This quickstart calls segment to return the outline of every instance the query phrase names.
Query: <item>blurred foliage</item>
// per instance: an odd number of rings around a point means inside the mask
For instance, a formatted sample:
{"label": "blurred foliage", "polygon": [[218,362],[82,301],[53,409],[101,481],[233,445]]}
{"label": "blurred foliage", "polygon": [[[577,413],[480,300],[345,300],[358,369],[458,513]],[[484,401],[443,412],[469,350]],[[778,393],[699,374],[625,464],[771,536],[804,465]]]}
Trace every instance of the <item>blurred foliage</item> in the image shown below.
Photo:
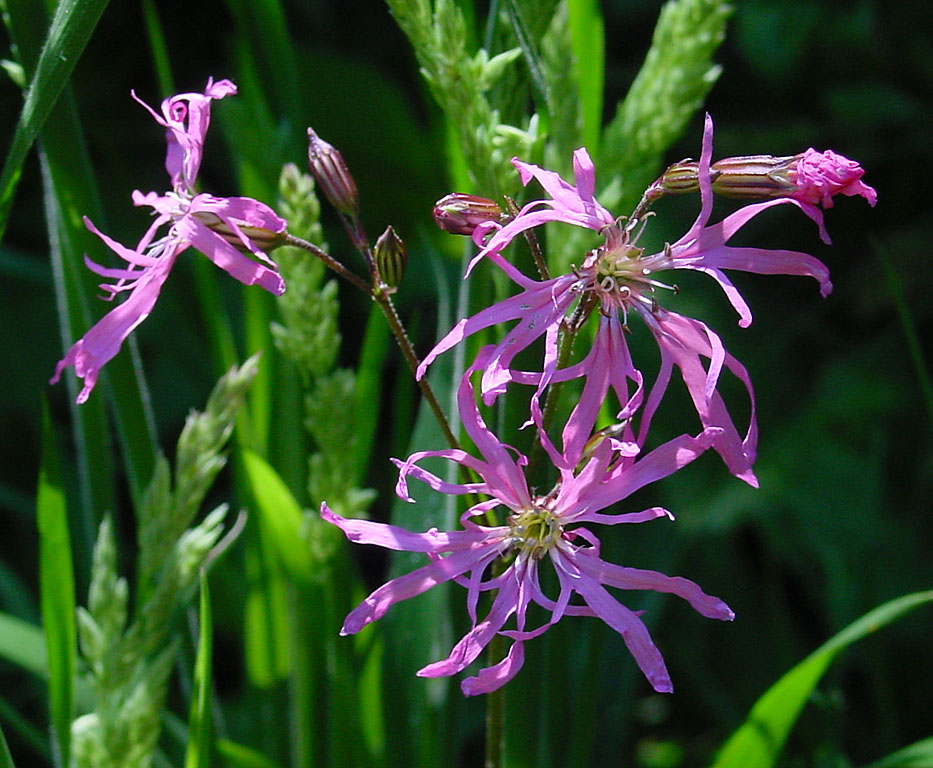
{"label": "blurred foliage", "polygon": [[[933,546],[933,432],[918,363],[908,347],[911,332],[931,365],[933,271],[926,245],[933,222],[921,175],[933,165],[933,57],[924,25],[925,2],[743,0],[735,2],[725,41],[713,59],[723,70],[705,105],[716,121],[715,156],[831,148],[861,161],[880,196],[877,209],[844,198],[826,215],[833,247],[821,245],[811,224],[783,206],[756,220],[741,236],[745,243],[810,251],[830,264],[836,289],[825,301],[802,279],[735,277],[756,316],[752,327],[742,332],[714,287],[683,293],[692,310],[719,330],[730,349],[753,373],[760,413],[759,492],[731,480],[711,456],[645,495],[644,506],[665,503],[678,517],[680,536],[674,539],[657,523],[605,542],[607,559],[688,576],[729,603],[738,616],[733,626],[686,620],[682,606],[650,596],[641,598],[656,640],[667,660],[678,692],[667,698],[648,693],[620,643],[596,622],[564,622],[537,641],[515,690],[541,728],[568,736],[553,755],[529,753],[528,765],[703,766],[765,688],[828,637],[881,601],[930,586],[929,552]],[[178,89],[200,89],[210,74],[243,84],[241,103],[218,107],[202,170],[204,186],[219,194],[238,193],[239,168],[230,158],[302,162],[305,123],[340,148],[356,178],[370,232],[392,223],[409,247],[409,268],[397,298],[423,352],[435,338],[437,281],[456,283],[456,264],[431,265],[456,246],[433,229],[429,208],[452,183],[444,177],[445,132],[407,41],[384,5],[373,0],[290,0],[283,4],[297,75],[267,50],[262,73],[244,71],[242,47],[269,44],[262,26],[237,26],[236,13],[249,2],[157,2]],[[37,549],[33,496],[40,451],[40,393],[60,355],[38,169],[33,155],[27,162],[0,255],[0,325],[3,335],[0,459],[0,611],[36,621]],[[929,691],[920,681],[933,679],[928,613],[922,611],[850,650],[809,703],[789,745],[783,765],[863,765],[930,735]],[[147,220],[129,207],[130,191],[164,188],[164,139],[147,114],[128,97],[131,87],[150,104],[161,98],[138,3],[110,3],[71,80],[113,237],[132,242]],[[152,317],[137,331],[163,447],[171,445],[191,404],[203,402],[215,378],[201,317],[191,301],[195,278],[190,262],[182,262]],[[282,692],[257,697],[243,681],[240,659],[241,575],[224,562],[212,577],[216,679],[233,734],[276,760],[282,755],[272,736]],[[605,121],[628,90],[648,48],[661,4],[647,0],[605,0]],[[34,737],[48,731],[44,684],[0,662],[0,720],[19,764],[48,765]],[[355,368],[370,307],[341,285],[339,366]],[[386,434],[398,434],[414,397],[395,356],[384,371],[384,396],[397,404],[381,417]],[[393,439],[378,440],[365,486],[379,489],[372,515],[382,519],[391,503]],[[476,764],[482,725],[482,701],[459,702],[457,734],[464,765]],[[557,668],[592,682],[570,700],[577,718],[535,708],[534,691],[563,694]],[[7,147],[21,103],[20,89],[4,77],[0,82],[0,138]],[[86,594],[91,541],[74,531],[78,594]],[[667,160],[698,155],[701,124],[695,117]],[[657,207],[664,219],[689,224],[696,202],[678,199]],[[64,387],[51,391],[53,418],[63,436],[69,429]],[[336,253],[353,259],[329,210],[321,220]],[[270,93],[274,114],[250,113],[249,86]],[[360,561],[368,584],[377,582],[386,563],[366,551]],[[658,415],[659,429],[671,429],[683,412],[675,400]],[[132,520],[118,509],[114,529],[132,550]],[[237,286],[223,285],[222,305],[237,316]],[[238,130],[251,121],[274,135]],[[294,74],[301,86],[294,93],[283,85]],[[65,486],[76,482],[66,461]]]}

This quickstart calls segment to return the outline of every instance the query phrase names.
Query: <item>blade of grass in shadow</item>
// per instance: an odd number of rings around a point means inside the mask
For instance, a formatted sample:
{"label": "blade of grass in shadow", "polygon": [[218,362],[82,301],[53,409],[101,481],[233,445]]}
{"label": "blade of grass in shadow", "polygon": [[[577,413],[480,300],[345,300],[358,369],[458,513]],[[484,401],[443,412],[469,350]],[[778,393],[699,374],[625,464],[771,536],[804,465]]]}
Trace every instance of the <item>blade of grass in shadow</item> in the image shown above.
{"label": "blade of grass in shadow", "polygon": [[37,676],[44,678],[48,676],[48,660],[44,635],[41,629],[33,624],[14,616],[4,613],[0,613],[0,657],[28,671]]}
{"label": "blade of grass in shadow", "polygon": [[568,17],[572,49],[574,54],[573,69],[580,101],[583,122],[582,141],[594,158],[598,158],[600,133],[602,125],[603,92],[605,57],[604,25],[598,0],[568,0]]}
{"label": "blade of grass in shadow", "polygon": [[143,15],[153,63],[158,83],[164,97],[175,92],[174,81],[162,24],[159,18],[157,9],[153,0],[143,0],[142,5]]}
{"label": "blade of grass in shadow", "polygon": [[[5,229],[15,192],[26,156],[57,100],[107,4],[109,0],[60,0],[50,26],[48,35],[40,53],[16,130],[0,176],[0,239]],[[5,2],[3,8],[4,14],[21,13],[25,8],[14,8],[15,3]],[[32,14],[36,14],[35,3],[29,3]],[[23,62],[28,72],[30,68]]]}
{"label": "blade of grass in shadow", "polygon": [[886,281],[903,330],[911,361],[914,367],[921,393],[931,424],[933,424],[933,378],[927,365],[917,329],[903,291],[900,278],[890,260],[882,250],[879,244],[875,243],[874,248],[885,275]]}
{"label": "blade of grass in shadow", "polygon": [[219,739],[216,744],[217,753],[224,759],[226,765],[232,768],[282,768],[279,764],[253,749],[226,739]]}
{"label": "blade of grass in shadow", "polygon": [[208,582],[206,572],[202,569],[200,576],[199,637],[192,690],[187,743],[184,768],[208,768],[211,764],[211,697],[213,629]]}
{"label": "blade of grass in shadow", "polygon": [[864,767],[866,768],[933,768],[933,737],[916,742]]}
{"label": "blade of grass in shadow", "polygon": [[382,394],[384,387],[383,370],[388,352],[391,347],[389,327],[377,306],[373,305],[368,318],[356,375],[354,396],[355,404],[355,422],[357,429],[357,440],[355,445],[356,457],[355,463],[358,483],[366,477],[370,463],[379,420],[380,404],[384,396]]}
{"label": "blade of grass in shadow", "polygon": [[48,744],[47,733],[43,730],[38,728],[26,719],[4,699],[0,696],[0,720],[6,723],[11,734],[16,734],[19,740],[23,742],[44,758],[46,763],[51,763],[51,754]]}
{"label": "blade of grass in shadow", "polygon": [[933,601],[933,590],[906,595],[886,603],[864,615],[837,634],[779,679],[755,704],[746,720],[725,744],[712,764],[712,768],[771,768],[779,757],[789,733],[811,693],[831,663],[841,651],[854,642],[878,630],[916,607]]}
{"label": "blade of grass in shadow", "polygon": [[548,112],[548,106],[551,102],[548,83],[545,77],[539,53],[522,14],[521,5],[515,0],[506,0],[506,10],[511,27],[522,51],[538,106],[538,112],[544,114]]}
{"label": "blade of grass in shadow", "polygon": [[0,768],[15,768],[2,728],[0,726]]}
{"label": "blade of grass in shadow", "polygon": [[68,766],[70,759],[70,732],[74,711],[74,680],[76,668],[75,589],[67,509],[62,485],[54,431],[49,417],[47,403],[43,400],[43,422],[42,455],[36,504],[39,535],[39,567],[42,622],[46,640],[49,675],[49,702],[53,735],[57,743],[56,752],[60,765]]}

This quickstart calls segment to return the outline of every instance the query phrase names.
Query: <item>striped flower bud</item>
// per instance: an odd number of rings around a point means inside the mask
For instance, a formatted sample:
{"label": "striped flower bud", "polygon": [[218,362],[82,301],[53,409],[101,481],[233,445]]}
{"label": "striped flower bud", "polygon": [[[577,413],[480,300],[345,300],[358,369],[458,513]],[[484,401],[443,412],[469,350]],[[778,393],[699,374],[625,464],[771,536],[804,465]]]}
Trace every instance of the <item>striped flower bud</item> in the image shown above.
{"label": "striped flower bud", "polygon": [[[286,238],[286,231],[274,231],[269,229],[237,223],[239,234],[226,222],[212,212],[200,210],[191,214],[194,218],[220,236],[228,243],[243,253],[249,253],[256,249],[268,253],[283,244]],[[254,248],[250,247],[243,240],[240,235],[246,238]]]}
{"label": "striped flower bud", "polygon": [[443,230],[450,233],[471,236],[479,224],[492,221],[501,223],[504,214],[500,206],[493,200],[463,193],[450,193],[438,201],[433,210],[433,215],[438,226]]}
{"label": "striped flower bud", "polygon": [[374,247],[374,260],[378,275],[383,284],[393,289],[401,282],[407,263],[407,251],[403,241],[399,238],[390,224],[377,240]]}
{"label": "striped flower bud", "polygon": [[329,201],[340,213],[355,217],[358,211],[359,196],[356,184],[341,154],[335,147],[319,138],[312,128],[307,128],[309,144],[308,152],[310,170],[318,185]]}

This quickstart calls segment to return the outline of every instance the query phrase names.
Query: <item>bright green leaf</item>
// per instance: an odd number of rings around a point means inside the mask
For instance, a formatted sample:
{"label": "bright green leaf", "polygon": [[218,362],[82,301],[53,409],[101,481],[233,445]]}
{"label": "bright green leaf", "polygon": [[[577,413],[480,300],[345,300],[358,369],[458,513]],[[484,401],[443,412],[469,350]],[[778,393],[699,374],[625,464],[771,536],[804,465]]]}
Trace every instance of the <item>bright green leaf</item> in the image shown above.
{"label": "bright green leaf", "polygon": [[8,748],[2,728],[0,728],[0,768],[14,768],[14,764]]}
{"label": "bright green leaf", "polygon": [[37,495],[37,520],[39,531],[39,562],[42,623],[47,642],[51,720],[63,766],[69,764],[71,723],[74,716],[74,680],[76,667],[75,590],[67,507],[60,477],[59,459],[55,443],[55,436],[46,405],[43,400],[43,424],[42,457]]}
{"label": "bright green leaf", "polygon": [[185,768],[208,768],[211,764],[211,712],[210,701],[212,669],[213,629],[208,582],[206,574],[202,569],[200,576],[200,632],[195,667],[188,731],[189,736],[186,751]]}
{"label": "bright green leaf", "polygon": [[4,613],[0,613],[0,657],[9,661],[44,679],[48,674],[48,663],[45,638],[41,628],[21,619]]}
{"label": "bright green leaf", "polygon": [[313,573],[311,553],[304,536],[304,515],[300,506],[281,478],[271,466],[255,452],[244,450],[243,461],[257,506],[260,525],[263,535],[273,547],[283,565],[290,575],[301,580],[311,579]]}
{"label": "bright green leaf", "polygon": [[933,768],[933,737],[929,737],[913,744],[872,763],[864,768]]}
{"label": "bright green leaf", "polygon": [[230,768],[281,768],[278,764],[255,750],[226,739],[219,739],[216,745],[219,754]]}
{"label": "bright green leaf", "polygon": [[583,143],[594,157],[598,157],[599,141],[602,124],[605,45],[603,21],[598,0],[568,0],[568,16],[572,46],[574,57],[573,68],[581,105],[583,121]]}
{"label": "bright green leaf", "polygon": [[865,615],[840,632],[778,680],[755,704],[745,722],[728,740],[716,758],[712,768],[770,768],[776,761],[791,730],[808,698],[825,671],[838,653],[852,643],[881,628],[921,604],[933,602],[933,591],[908,594],[884,604]]}
{"label": "bright green leaf", "polygon": [[2,237],[25,159],[42,126],[56,102],[109,0],[60,0],[50,26],[48,36],[42,50],[0,178],[0,237]]}

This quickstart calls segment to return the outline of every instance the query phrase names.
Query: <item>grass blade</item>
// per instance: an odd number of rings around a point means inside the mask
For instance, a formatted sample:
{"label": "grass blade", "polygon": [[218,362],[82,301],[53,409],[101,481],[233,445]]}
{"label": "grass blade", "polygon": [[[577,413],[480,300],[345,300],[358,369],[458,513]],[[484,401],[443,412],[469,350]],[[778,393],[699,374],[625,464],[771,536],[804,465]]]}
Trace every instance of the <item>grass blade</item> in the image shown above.
{"label": "grass blade", "polygon": [[933,736],[910,745],[866,766],[865,768],[933,768]]}
{"label": "grass blade", "polygon": [[0,658],[5,659],[40,677],[46,677],[48,673],[48,663],[45,638],[41,629],[33,624],[14,616],[4,613],[0,613]]}
{"label": "grass blade", "polygon": [[185,762],[185,768],[208,768],[211,764],[211,695],[213,630],[208,581],[203,568],[200,574],[200,599],[199,616],[200,632],[194,674]]}
{"label": "grass blade", "polygon": [[598,157],[599,141],[602,124],[602,112],[605,54],[604,26],[598,0],[568,0],[568,16],[574,60],[574,73],[580,100],[583,123],[583,143],[594,157]]}
{"label": "grass blade", "polygon": [[280,765],[255,750],[232,741],[225,739],[219,739],[216,745],[218,753],[230,768],[281,768]]}
{"label": "grass blade", "polygon": [[74,714],[74,682],[76,667],[75,588],[67,510],[54,434],[46,403],[43,402],[43,424],[42,457],[37,495],[37,520],[39,532],[39,567],[42,622],[46,640],[49,676],[49,694],[52,730],[57,743],[57,753],[60,765],[69,765],[71,724]]}
{"label": "grass blade", "polygon": [[918,606],[933,601],[933,590],[909,594],[888,602],[869,612],[840,632],[784,675],[754,705],[747,719],[728,740],[713,763],[712,768],[769,768],[774,765],[792,728],[809,696],[834,658],[847,646],[886,625]]}
{"label": "grass blade", "polygon": [[0,768],[14,768],[14,764],[8,748],[8,746],[1,726],[0,729]]}
{"label": "grass blade", "polygon": [[304,526],[304,515],[300,506],[282,479],[269,464],[256,453],[247,450],[243,451],[243,462],[257,506],[260,525],[263,535],[270,543],[290,576],[301,581],[306,581],[313,577],[313,563],[302,533]]}
{"label": "grass blade", "polygon": [[[3,234],[26,156],[57,100],[109,0],[60,0],[50,26],[48,36],[39,56],[17,127],[0,178],[0,239]],[[4,3],[4,11],[9,10]]]}

